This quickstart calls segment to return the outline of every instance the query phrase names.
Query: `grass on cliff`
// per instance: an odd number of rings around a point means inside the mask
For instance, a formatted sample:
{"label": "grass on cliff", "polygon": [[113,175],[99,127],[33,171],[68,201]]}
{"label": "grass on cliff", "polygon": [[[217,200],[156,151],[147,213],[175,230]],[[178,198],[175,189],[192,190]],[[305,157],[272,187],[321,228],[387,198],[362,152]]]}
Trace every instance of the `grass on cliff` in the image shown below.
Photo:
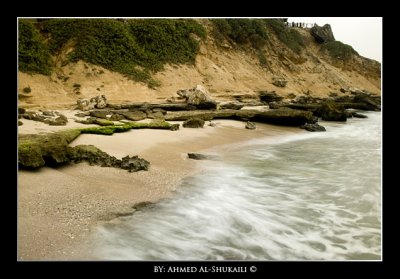
{"label": "grass on cliff", "polygon": [[[41,63],[32,64],[37,66],[29,68],[32,72],[49,74],[49,68],[45,67],[50,60],[50,56],[45,56],[42,52],[49,52],[53,55],[59,54],[67,44],[74,45],[74,49],[68,56],[69,61],[74,62],[81,60],[121,73],[134,80],[145,82],[151,87],[159,85],[152,77],[153,73],[162,70],[165,64],[194,64],[196,55],[199,49],[199,40],[206,38],[206,32],[202,25],[191,19],[129,19],[125,20],[111,19],[49,19],[36,23],[36,30],[32,24],[28,25],[21,21],[26,28],[20,28],[19,39],[20,49],[24,50],[29,49],[29,55],[20,55],[21,70],[26,71],[27,65],[31,65],[33,57],[41,57]],[[37,47],[32,49],[28,43],[34,39]],[[41,33],[46,40],[46,44],[39,38]],[[33,35],[22,31],[28,29]]]}
{"label": "grass on cliff", "polygon": [[349,59],[354,55],[359,55],[351,46],[343,43],[339,41],[334,41],[332,42],[328,42],[323,44],[320,51],[324,51],[328,53],[332,58],[345,60]]}
{"label": "grass on cliff", "polygon": [[262,49],[270,39],[269,33],[274,33],[279,40],[295,52],[298,53],[304,48],[304,42],[300,33],[296,30],[287,27],[281,19],[211,19],[211,21],[214,25],[214,36],[217,42],[222,42],[226,37],[240,45],[250,44],[256,51],[261,65],[267,65],[267,60],[262,50]]}
{"label": "grass on cliff", "polygon": [[266,25],[274,32],[278,39],[282,42],[292,50],[297,53],[301,53],[300,52],[305,45],[304,42],[303,38],[299,32],[297,30],[287,27],[283,21],[279,19],[264,19]]}
{"label": "grass on cliff", "polygon": [[47,75],[49,75],[51,71],[50,62],[50,52],[47,45],[45,44],[44,39],[39,32],[33,25],[32,21],[28,20],[19,20],[18,25],[18,30],[19,34],[18,39],[18,58],[19,64],[18,66],[20,71],[30,73],[37,73]]}

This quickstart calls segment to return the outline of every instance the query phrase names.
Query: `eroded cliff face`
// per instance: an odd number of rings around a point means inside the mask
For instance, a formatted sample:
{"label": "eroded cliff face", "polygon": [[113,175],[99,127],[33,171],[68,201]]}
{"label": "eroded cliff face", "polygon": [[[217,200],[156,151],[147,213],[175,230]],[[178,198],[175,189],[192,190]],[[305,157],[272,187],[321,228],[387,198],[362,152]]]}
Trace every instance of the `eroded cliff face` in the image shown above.
{"label": "eroded cliff face", "polygon": [[[148,88],[146,84],[130,80],[121,74],[81,61],[64,65],[59,62],[51,76],[47,76],[35,74],[18,73],[18,82],[19,106],[27,107],[74,108],[78,98],[89,98],[99,95],[106,95],[109,102],[164,102],[169,98],[174,97],[179,89],[191,88],[198,84],[205,86],[215,100],[230,100],[239,95],[248,98],[257,98],[259,91],[274,91],[285,98],[291,94],[300,95],[309,94],[313,96],[322,97],[334,93],[340,94],[340,89],[355,88],[363,89],[376,94],[381,94],[381,65],[376,61],[355,55],[345,59],[341,57],[332,57],[311,34],[310,29],[295,28],[303,37],[305,46],[298,55],[280,41],[273,33],[269,34],[269,39],[267,43],[261,50],[267,60],[261,65],[258,57],[259,53],[249,46],[237,44],[227,38],[217,41],[212,34],[214,26],[208,19],[198,19],[206,27],[208,34],[207,39],[201,42],[199,52],[194,66],[182,65],[166,65],[165,70],[154,75],[154,79],[160,82],[160,86],[155,89]],[[24,88],[31,88],[31,93],[24,93]]]}

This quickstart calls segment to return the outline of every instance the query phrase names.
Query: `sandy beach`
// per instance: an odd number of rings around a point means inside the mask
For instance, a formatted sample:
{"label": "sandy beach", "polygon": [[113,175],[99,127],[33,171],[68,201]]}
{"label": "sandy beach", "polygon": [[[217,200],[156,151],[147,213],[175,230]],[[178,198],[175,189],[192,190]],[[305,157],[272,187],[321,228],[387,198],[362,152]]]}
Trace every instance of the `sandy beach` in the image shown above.
{"label": "sandy beach", "polygon": [[[71,146],[82,144],[91,144],[118,158],[128,155],[136,155],[151,162],[150,170],[130,173],[125,170],[112,168],[104,168],[83,163],[54,168],[45,167],[35,171],[20,170],[18,174],[18,260],[75,260],[96,259],[91,253],[90,236],[96,225],[113,220],[117,217],[132,212],[132,206],[141,202],[154,202],[171,195],[184,177],[201,170],[197,166],[197,161],[186,158],[188,152],[202,152],[210,154],[224,145],[238,143],[257,138],[278,136],[284,133],[299,133],[306,132],[297,128],[281,127],[264,124],[257,124],[257,130],[248,130],[244,128],[245,122],[229,120],[216,120],[216,127],[206,125],[201,129],[182,128],[178,131],[154,130],[147,129],[130,131],[109,136],[97,135],[82,135],[72,142]],[[52,126],[42,123],[23,119],[24,125],[19,127],[19,134],[47,132],[81,126],[88,126],[72,122],[73,111],[60,111],[71,118],[67,126]]]}

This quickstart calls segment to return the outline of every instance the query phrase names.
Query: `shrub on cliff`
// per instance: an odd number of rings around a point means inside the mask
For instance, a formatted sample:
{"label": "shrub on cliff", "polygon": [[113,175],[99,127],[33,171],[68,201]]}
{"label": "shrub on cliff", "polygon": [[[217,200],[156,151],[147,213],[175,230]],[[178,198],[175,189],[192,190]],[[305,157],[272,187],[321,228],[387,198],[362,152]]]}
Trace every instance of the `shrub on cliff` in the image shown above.
{"label": "shrub on cliff", "polygon": [[51,73],[50,66],[50,52],[38,30],[34,26],[32,22],[28,20],[20,20],[18,23],[18,52],[19,70],[25,72],[33,73],[37,73],[47,75]]}

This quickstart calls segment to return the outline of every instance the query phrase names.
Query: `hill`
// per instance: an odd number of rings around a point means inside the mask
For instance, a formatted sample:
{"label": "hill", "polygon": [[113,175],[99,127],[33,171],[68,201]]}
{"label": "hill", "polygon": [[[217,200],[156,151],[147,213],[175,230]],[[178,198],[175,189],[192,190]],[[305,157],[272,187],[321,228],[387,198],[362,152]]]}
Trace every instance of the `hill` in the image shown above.
{"label": "hill", "polygon": [[327,96],[331,94],[341,94],[341,89],[357,88],[380,94],[381,87],[381,65],[376,61],[362,57],[349,46],[337,41],[326,26],[312,29],[286,26],[284,20],[276,19],[100,19],[49,19],[43,20],[19,19],[19,63],[18,82],[19,106],[27,107],[73,108],[78,98],[88,98],[103,94],[112,102],[162,102],[176,95],[176,90],[193,87],[197,84],[204,85],[216,100],[227,100],[237,97],[256,98],[258,91],[274,91],[285,98],[297,95]]}

